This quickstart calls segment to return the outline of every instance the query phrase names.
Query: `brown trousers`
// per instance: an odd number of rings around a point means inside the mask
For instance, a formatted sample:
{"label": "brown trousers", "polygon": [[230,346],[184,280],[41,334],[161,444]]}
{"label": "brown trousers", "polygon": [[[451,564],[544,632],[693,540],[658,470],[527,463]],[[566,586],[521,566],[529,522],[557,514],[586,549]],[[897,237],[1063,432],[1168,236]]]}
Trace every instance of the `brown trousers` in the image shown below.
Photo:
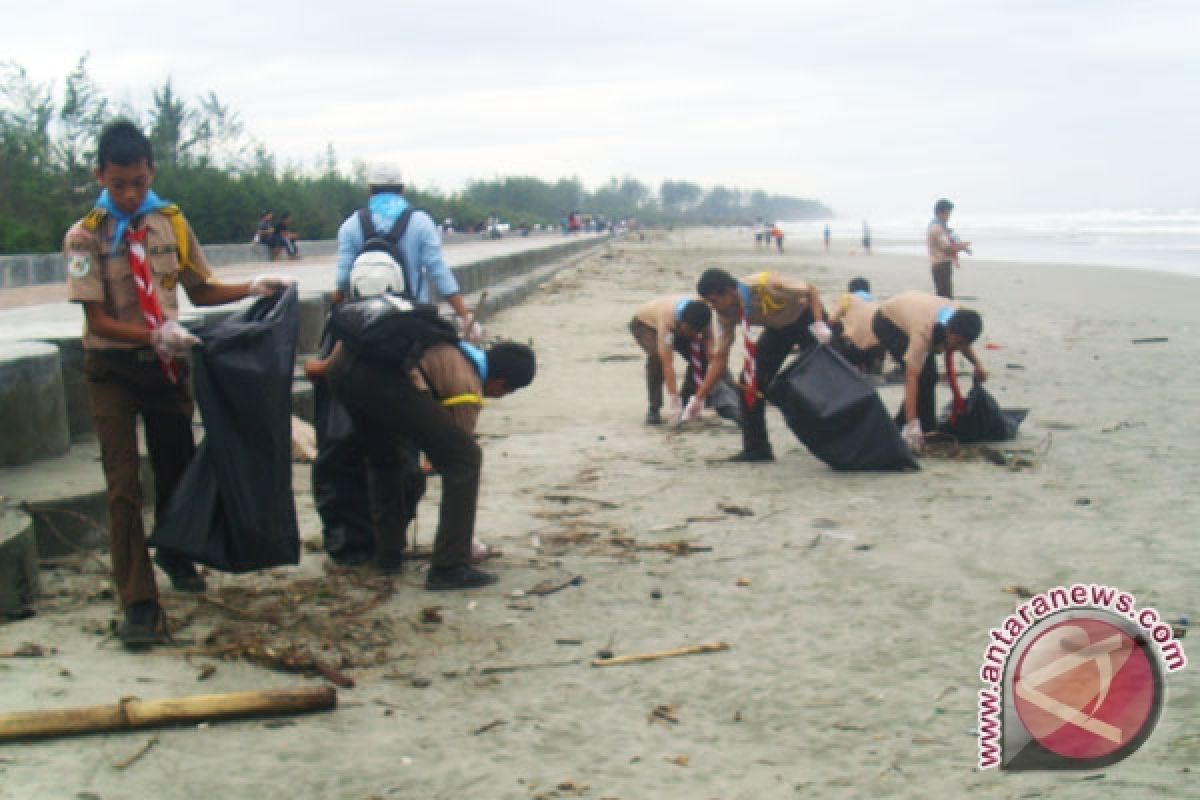
{"label": "brown trousers", "polygon": [[630,323],[630,330],[634,338],[646,353],[645,372],[648,402],[648,409],[660,410],[663,404],[664,395],[663,384],[664,379],[662,362],[658,350],[658,335],[656,330],[635,317]]}
{"label": "brown trousers", "polygon": [[931,270],[935,289],[935,293],[939,296],[949,299],[953,299],[953,262],[949,261],[932,264]]}
{"label": "brown trousers", "polygon": [[195,451],[192,429],[194,406],[188,385],[189,372],[186,362],[177,361],[179,384],[172,384],[164,374],[153,350],[146,348],[135,350],[97,350],[86,353],[85,366],[90,407],[95,424],[107,488],[107,502],[113,578],[122,608],[140,601],[157,599],[158,595],[142,517],[143,496],[136,422],[139,414],[142,418],[155,481],[156,516],[164,510]]}

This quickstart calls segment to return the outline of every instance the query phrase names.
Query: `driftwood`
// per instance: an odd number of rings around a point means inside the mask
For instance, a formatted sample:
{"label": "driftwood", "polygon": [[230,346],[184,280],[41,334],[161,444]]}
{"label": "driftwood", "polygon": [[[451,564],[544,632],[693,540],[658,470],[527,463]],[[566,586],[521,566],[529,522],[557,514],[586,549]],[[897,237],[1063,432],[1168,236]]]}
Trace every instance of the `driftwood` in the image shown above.
{"label": "driftwood", "polygon": [[595,667],[631,664],[657,660],[673,657],[722,651],[730,649],[730,644],[723,642],[714,642],[704,644],[646,653],[593,659],[590,664]]}
{"label": "driftwood", "polygon": [[336,690],[330,687],[301,687],[289,689],[252,691],[154,700],[123,698],[115,705],[55,710],[42,710],[0,714],[0,741],[7,741],[195,723],[224,719],[271,715],[280,715],[329,710],[336,706]]}

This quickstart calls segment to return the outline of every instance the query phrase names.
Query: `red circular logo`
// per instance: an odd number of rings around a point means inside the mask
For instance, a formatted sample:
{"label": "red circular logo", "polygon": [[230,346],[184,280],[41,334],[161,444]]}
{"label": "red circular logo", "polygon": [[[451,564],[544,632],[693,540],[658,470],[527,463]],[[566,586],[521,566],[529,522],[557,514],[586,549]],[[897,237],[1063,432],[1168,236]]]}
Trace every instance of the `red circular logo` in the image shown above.
{"label": "red circular logo", "polygon": [[1080,760],[1103,758],[1130,744],[1154,719],[1157,688],[1155,668],[1140,642],[1106,620],[1079,616],[1041,630],[1021,656],[1013,675],[1013,696],[1016,712],[1031,737],[1048,750],[1063,757]]}

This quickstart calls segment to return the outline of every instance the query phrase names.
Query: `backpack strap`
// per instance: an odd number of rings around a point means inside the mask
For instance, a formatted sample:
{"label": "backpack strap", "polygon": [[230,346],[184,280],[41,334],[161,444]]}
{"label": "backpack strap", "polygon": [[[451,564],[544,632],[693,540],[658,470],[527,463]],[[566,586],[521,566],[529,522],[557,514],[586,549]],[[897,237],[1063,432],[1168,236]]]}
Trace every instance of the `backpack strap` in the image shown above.
{"label": "backpack strap", "polygon": [[359,208],[357,213],[363,236],[364,241],[375,236],[377,232],[373,223],[373,216],[371,212],[368,208]]}
{"label": "backpack strap", "polygon": [[407,227],[415,209],[410,204],[401,214],[397,219],[388,233],[383,237],[399,248],[400,239],[401,239],[406,231]]}

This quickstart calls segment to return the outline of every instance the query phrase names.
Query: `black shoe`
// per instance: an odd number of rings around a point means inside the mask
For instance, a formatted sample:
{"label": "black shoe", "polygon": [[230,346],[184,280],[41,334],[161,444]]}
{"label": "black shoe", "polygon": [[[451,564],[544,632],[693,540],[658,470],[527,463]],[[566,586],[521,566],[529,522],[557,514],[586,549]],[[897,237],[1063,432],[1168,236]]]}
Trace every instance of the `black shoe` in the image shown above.
{"label": "black shoe", "polygon": [[735,455],[728,458],[727,462],[740,463],[773,462],[775,459],[772,450],[768,449],[760,450],[744,450]]}
{"label": "black shoe", "polygon": [[381,554],[376,556],[374,562],[376,570],[381,574],[387,576],[394,576],[401,573],[404,562],[404,558],[400,555]]}
{"label": "black shoe", "polygon": [[496,575],[468,565],[460,565],[451,567],[431,566],[427,574],[425,589],[431,591],[468,589],[479,588],[493,584],[498,580]]}
{"label": "black shoe", "polygon": [[196,569],[193,563],[188,559],[172,551],[159,548],[155,554],[154,561],[168,576],[173,587],[178,591],[193,593],[204,593],[207,588],[206,580]]}
{"label": "black shoe", "polygon": [[361,566],[372,561],[373,557],[372,553],[368,551],[350,550],[352,551],[341,551],[329,554],[332,561],[337,565],[341,567],[352,567]]}
{"label": "black shoe", "polygon": [[135,603],[125,609],[124,618],[117,631],[117,636],[126,647],[133,648],[146,647],[159,642],[159,631],[163,618],[162,609],[156,600],[147,600]]}
{"label": "black shoe", "polygon": [[663,422],[659,409],[652,408],[648,410],[645,420],[645,424],[650,425],[661,425]]}

